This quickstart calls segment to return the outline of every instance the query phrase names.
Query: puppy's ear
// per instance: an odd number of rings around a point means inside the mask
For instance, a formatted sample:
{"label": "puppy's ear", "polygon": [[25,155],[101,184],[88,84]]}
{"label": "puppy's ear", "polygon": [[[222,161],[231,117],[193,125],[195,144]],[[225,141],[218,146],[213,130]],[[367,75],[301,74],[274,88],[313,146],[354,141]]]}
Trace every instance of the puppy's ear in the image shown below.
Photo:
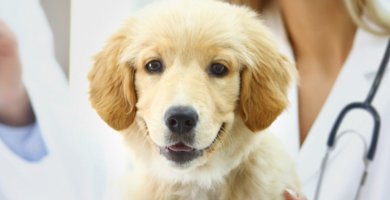
{"label": "puppy's ear", "polygon": [[244,67],[241,73],[240,109],[240,113],[243,120],[247,127],[254,132],[262,130],[270,126],[271,124],[281,112],[285,109],[288,104],[287,91],[291,80],[296,74],[295,69],[291,63],[285,57],[280,54],[276,48],[276,43],[272,42],[272,37],[259,22],[248,27],[251,30],[247,30],[248,39],[246,45],[246,54],[244,57]]}
{"label": "puppy's ear", "polygon": [[103,120],[110,126],[116,130],[122,130],[127,128],[133,121],[135,116],[136,110],[135,106],[136,102],[136,95],[134,85],[134,68],[125,62],[121,61],[120,57],[125,48],[130,42],[128,38],[129,31],[124,28],[122,28],[108,40],[102,51],[95,56],[93,67],[89,74],[90,86],[90,100],[92,105]]}

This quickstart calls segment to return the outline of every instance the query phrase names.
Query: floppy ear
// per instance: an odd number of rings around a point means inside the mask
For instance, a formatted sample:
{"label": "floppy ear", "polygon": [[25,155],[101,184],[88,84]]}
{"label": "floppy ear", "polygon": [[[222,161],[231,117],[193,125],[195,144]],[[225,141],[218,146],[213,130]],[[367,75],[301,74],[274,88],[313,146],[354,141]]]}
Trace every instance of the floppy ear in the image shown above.
{"label": "floppy ear", "polygon": [[240,107],[240,113],[243,120],[247,127],[254,132],[262,130],[270,126],[271,124],[281,112],[285,109],[288,104],[287,91],[291,80],[295,73],[295,69],[291,63],[287,59],[287,58],[280,54],[276,48],[276,43],[273,43],[271,36],[262,26],[261,24],[256,24],[250,27],[253,29],[247,31],[248,39],[246,46],[246,53],[244,61],[244,67],[241,73]]}
{"label": "floppy ear", "polygon": [[135,106],[136,102],[136,95],[134,87],[134,77],[135,73],[133,68],[128,63],[121,61],[120,57],[126,46],[130,43],[127,37],[129,32],[122,28],[108,40],[103,50],[96,55],[92,69],[89,74],[90,86],[90,100],[92,105],[100,116],[108,125],[117,130],[122,130],[127,128],[134,121],[136,110]]}

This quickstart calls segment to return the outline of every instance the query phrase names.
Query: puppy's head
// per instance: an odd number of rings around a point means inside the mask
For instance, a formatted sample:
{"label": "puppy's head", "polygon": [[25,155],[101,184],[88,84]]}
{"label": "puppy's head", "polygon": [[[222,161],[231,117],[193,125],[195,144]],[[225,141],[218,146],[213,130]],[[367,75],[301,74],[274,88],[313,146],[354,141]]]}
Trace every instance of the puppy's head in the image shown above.
{"label": "puppy's head", "polygon": [[253,11],[248,9],[214,1],[169,1],[150,6],[129,19],[120,30],[111,37],[102,51],[97,54],[93,68],[90,74],[90,101],[101,117],[114,129],[121,130],[130,135],[135,135],[148,145],[133,145],[133,147],[149,152],[157,152],[149,155],[167,161],[171,167],[180,169],[191,168],[205,164],[214,151],[225,145],[224,138],[234,138],[234,134],[231,130],[237,121],[244,122],[246,128],[255,133],[268,127],[287,105],[286,92],[293,70],[286,60],[276,49],[271,36]]}

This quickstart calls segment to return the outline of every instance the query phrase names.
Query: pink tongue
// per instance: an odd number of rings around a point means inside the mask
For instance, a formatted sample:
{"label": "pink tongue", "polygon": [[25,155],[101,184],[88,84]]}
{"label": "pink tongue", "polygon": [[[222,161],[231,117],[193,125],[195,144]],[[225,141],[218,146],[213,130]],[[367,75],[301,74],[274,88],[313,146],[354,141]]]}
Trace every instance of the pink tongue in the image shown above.
{"label": "pink tongue", "polygon": [[168,147],[169,150],[177,152],[189,152],[193,150],[193,148],[189,147],[182,143],[178,143],[174,145]]}

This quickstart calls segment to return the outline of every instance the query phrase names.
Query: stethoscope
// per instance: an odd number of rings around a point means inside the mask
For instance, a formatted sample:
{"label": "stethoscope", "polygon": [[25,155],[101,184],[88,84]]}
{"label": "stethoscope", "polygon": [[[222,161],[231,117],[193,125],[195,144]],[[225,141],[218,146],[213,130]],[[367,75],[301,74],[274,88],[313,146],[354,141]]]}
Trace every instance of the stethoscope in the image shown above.
{"label": "stethoscope", "polygon": [[[360,195],[361,190],[365,182],[368,172],[369,163],[373,161],[375,154],[377,146],[379,136],[380,126],[380,117],[376,109],[372,104],[374,98],[379,87],[388,63],[390,55],[390,40],[389,40],[383,57],[378,71],[377,72],[375,78],[367,96],[364,102],[354,102],[349,104],[343,108],[336,119],[335,123],[334,123],[328,138],[327,145],[327,151],[322,161],[320,174],[316,189],[314,200],[318,200],[327,164],[328,159],[330,154],[335,147],[337,140],[346,134],[352,132],[358,134],[363,141],[364,145],[364,170],[362,173],[359,186],[356,194],[354,199],[358,200]],[[361,109],[369,113],[373,120],[374,124],[371,141],[369,148],[367,150],[367,144],[363,136],[356,132],[349,130],[341,132],[338,137],[337,134],[338,130],[343,120],[348,113],[357,109]]]}

